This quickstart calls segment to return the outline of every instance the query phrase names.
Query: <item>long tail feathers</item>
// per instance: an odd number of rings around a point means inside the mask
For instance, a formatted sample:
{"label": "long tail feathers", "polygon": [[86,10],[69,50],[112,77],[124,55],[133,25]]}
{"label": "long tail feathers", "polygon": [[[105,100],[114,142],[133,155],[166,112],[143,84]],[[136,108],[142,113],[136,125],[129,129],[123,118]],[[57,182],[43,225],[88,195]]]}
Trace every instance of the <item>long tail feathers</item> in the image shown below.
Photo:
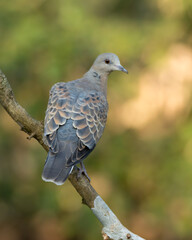
{"label": "long tail feathers", "polygon": [[42,179],[47,182],[52,182],[56,184],[57,185],[62,185],[65,181],[71,172],[73,168],[73,166],[67,167],[65,165],[65,160],[63,152],[55,153],[49,152],[45,163],[42,175]]}

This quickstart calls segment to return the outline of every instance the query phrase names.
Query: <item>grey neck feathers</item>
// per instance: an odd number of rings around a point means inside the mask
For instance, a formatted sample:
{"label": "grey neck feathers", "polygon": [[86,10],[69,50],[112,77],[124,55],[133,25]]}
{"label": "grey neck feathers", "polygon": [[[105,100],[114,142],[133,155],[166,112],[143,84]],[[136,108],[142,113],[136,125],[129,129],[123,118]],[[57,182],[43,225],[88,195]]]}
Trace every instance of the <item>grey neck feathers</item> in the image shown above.
{"label": "grey neck feathers", "polygon": [[99,91],[103,92],[106,97],[107,93],[107,82],[109,73],[103,72],[105,73],[101,73],[91,68],[84,76],[85,78],[86,76],[88,80],[92,82]]}

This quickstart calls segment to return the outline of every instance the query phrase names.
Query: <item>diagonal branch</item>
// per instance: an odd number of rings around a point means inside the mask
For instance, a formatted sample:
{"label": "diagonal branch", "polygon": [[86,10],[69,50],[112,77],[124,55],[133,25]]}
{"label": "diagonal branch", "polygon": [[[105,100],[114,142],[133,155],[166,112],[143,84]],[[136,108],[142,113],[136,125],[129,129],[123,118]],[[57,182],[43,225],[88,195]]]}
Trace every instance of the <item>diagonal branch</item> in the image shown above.
{"label": "diagonal branch", "polygon": [[[133,240],[144,240],[144,239],[136,235],[123,226],[115,215],[94,189],[89,182],[86,177],[82,175],[77,181],[77,171],[75,168],[74,170],[68,179],[82,198],[82,202],[88,206],[92,211],[101,223],[103,227],[102,233],[104,240],[108,240],[110,239],[117,240],[121,239],[122,240],[128,239]],[[43,148],[47,151],[49,150],[43,140],[43,123],[34,119],[28,114],[24,108],[19,105],[15,99],[12,89],[5,75],[4,75],[0,69],[0,103],[15,122],[20,126],[22,131],[26,132],[30,136],[27,138],[34,138],[41,144]]]}

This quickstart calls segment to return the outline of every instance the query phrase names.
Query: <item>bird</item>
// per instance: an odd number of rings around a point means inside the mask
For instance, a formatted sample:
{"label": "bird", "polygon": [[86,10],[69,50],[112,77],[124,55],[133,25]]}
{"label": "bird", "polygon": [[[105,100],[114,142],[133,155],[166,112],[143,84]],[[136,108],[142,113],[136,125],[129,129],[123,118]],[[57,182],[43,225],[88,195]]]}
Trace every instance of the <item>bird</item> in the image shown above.
{"label": "bird", "polygon": [[90,179],[86,171],[83,161],[93,150],[103,133],[107,119],[108,106],[107,97],[107,82],[109,74],[114,71],[121,71],[125,73],[129,73],[120,63],[118,56],[113,53],[103,53],[97,57],[90,69],[84,74],[82,78],[67,82],[59,82],[53,85],[50,91],[48,104],[45,116],[44,127],[44,135],[45,141],[49,148],[49,150],[42,174],[42,179],[47,182],[52,182],[58,185],[62,185],[66,180],[72,171],[74,166],[78,164],[80,165],[78,176],[82,174],[86,175],[90,182]]}

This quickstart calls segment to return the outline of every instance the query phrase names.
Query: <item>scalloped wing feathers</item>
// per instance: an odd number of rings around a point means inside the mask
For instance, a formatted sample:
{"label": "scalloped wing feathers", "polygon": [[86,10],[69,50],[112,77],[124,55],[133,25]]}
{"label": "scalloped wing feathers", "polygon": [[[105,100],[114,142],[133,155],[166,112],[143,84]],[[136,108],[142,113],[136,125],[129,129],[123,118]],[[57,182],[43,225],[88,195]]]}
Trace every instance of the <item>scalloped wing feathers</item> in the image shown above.
{"label": "scalloped wing feathers", "polygon": [[58,83],[53,86],[51,90],[45,118],[44,129],[44,133],[48,145],[50,149],[44,168],[42,175],[43,181],[53,182],[58,185],[63,184],[72,170],[74,165],[84,160],[91,152],[102,135],[106,123],[108,106],[105,96],[95,91],[89,91],[85,92],[78,88],[74,88],[72,81],[68,83]]}
{"label": "scalloped wing feathers", "polygon": [[[44,133],[47,139],[48,145],[53,152],[58,152],[58,146],[56,132],[58,128],[66,123],[67,119],[73,119],[73,126],[76,130],[76,133],[81,142],[90,149],[93,148],[102,135],[105,125],[107,118],[108,105],[105,96],[102,94],[97,93],[99,92],[90,91],[86,93],[81,91],[82,93],[70,92],[70,87],[68,87],[66,83],[56,83],[52,88],[50,92],[50,96],[46,113],[45,122],[45,128]],[[78,95],[76,97],[75,93]]]}

